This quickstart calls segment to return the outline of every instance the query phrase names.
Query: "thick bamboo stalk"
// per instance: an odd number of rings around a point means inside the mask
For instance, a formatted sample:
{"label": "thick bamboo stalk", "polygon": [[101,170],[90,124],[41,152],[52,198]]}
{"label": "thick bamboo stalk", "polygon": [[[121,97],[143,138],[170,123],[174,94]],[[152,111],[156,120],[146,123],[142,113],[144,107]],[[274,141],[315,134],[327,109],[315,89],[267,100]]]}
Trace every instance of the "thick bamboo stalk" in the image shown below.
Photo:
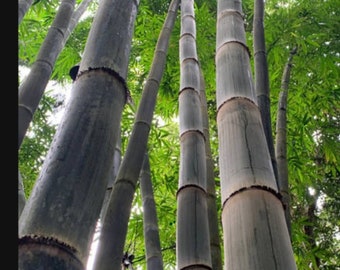
{"label": "thick bamboo stalk", "polygon": [[211,269],[211,258],[206,187],[207,189],[207,182],[205,142],[203,127],[200,94],[200,69],[198,63],[196,48],[196,28],[194,14],[194,0],[185,0],[181,2],[181,23],[180,52],[181,77],[180,82],[179,108],[180,150],[180,162],[179,185],[177,195],[177,220],[176,241],[177,269]]}
{"label": "thick bamboo stalk", "polygon": [[285,220],[281,203],[275,195],[265,190],[255,189],[248,189],[235,196],[231,197],[229,202],[225,204],[225,209],[223,210],[222,219],[224,231],[224,245],[228,255],[225,259],[225,269],[239,270],[250,269],[268,270],[279,269],[286,270],[297,269],[293,258],[293,254],[291,250],[291,245],[286,227]]}
{"label": "thick bamboo stalk", "polygon": [[84,269],[93,236],[102,205],[110,171],[112,166],[114,147],[117,141],[122,111],[127,99],[127,90],[125,86],[125,79],[129,55],[134,20],[137,13],[137,7],[134,1],[105,0],[100,2],[88,39],[78,77],[73,85],[70,99],[46,158],[42,170],[30,197],[20,217],[19,232],[19,269],[46,269],[54,265],[54,261],[58,262],[57,269]]}
{"label": "thick bamboo stalk", "polygon": [[225,269],[251,269],[255,270],[290,269],[296,269],[293,253],[285,220],[283,208],[278,191],[269,151],[265,135],[260,112],[256,104],[250,66],[249,53],[245,41],[245,32],[243,26],[241,1],[232,1],[218,0],[217,42],[216,65],[217,75],[217,121],[219,144],[219,160],[221,181],[222,215],[222,221],[224,237],[224,251]]}
{"label": "thick bamboo stalk", "polygon": [[220,175],[223,180],[221,183],[222,201],[223,203],[236,192],[244,188],[253,186],[264,187],[277,193],[277,187],[265,138],[262,126],[261,118],[257,106],[246,99],[238,98],[234,98],[226,103],[220,109],[217,116],[218,126],[218,135],[220,139],[219,147],[220,159]]}
{"label": "thick bamboo stalk", "polygon": [[108,206],[101,231],[97,254],[94,261],[94,268],[100,270],[111,269],[120,270],[130,213],[137,182],[139,177],[143,162],[152,121],[158,91],[166,61],[167,51],[171,33],[175,22],[179,4],[179,0],[173,0],[169,8],[167,17],[165,21],[156,46],[152,67],[143,90],[142,97],[137,112],[131,136],[115,182],[114,183]]}

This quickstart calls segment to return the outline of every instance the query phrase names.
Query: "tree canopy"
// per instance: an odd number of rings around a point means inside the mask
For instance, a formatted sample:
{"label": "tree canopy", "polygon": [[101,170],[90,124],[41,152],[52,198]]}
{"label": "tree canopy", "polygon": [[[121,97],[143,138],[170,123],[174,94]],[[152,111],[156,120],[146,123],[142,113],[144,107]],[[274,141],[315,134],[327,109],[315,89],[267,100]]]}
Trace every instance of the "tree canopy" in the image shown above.
{"label": "tree canopy", "polygon": [[[340,71],[340,25],[339,2],[335,0],[304,0],[298,1],[266,0],[264,24],[270,88],[272,129],[275,133],[276,115],[283,71],[291,50],[296,47],[298,53],[294,55],[289,86],[287,110],[287,152],[291,203],[292,229],[291,238],[298,269],[336,269],[340,264],[339,256],[340,244],[340,93],[339,85]],[[176,194],[178,185],[179,153],[178,108],[179,74],[179,49],[180,21],[177,20],[170,42],[166,65],[158,96],[153,124],[149,137],[148,150],[155,199],[157,206],[158,222],[165,269],[175,269]],[[57,60],[51,78],[56,84],[49,84],[36,112],[18,155],[19,169],[23,179],[25,193],[28,199],[54,134],[57,123],[51,121],[56,113],[61,110],[67,101],[67,85],[72,84],[69,69],[80,62],[87,37],[98,2],[93,1],[67,41]],[[125,151],[144,84],[150,69],[156,42],[167,12],[169,1],[141,0],[134,30],[127,82],[134,105],[125,107],[122,120],[122,156]],[[195,10],[197,33],[197,52],[205,81],[210,127],[212,154],[215,164],[216,196],[219,214],[221,201],[219,188],[218,145],[216,122],[215,51],[216,37],[216,1],[195,1]],[[55,15],[60,1],[52,0],[43,0],[34,2],[19,25],[18,34],[18,51],[19,67],[29,68],[33,63]],[[136,190],[125,249],[135,256],[134,265],[145,267],[145,252],[143,234],[142,203],[140,189]],[[243,0],[243,7],[248,46],[252,55],[252,41],[253,1]],[[64,99],[56,95],[56,85],[64,89]],[[19,83],[23,79],[19,74]]]}

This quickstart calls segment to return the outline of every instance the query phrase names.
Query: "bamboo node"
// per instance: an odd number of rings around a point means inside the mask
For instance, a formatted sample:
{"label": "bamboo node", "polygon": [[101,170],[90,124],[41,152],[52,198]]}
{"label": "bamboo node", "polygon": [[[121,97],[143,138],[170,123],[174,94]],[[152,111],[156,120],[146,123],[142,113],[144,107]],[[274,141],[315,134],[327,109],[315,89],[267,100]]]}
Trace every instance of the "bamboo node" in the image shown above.
{"label": "bamboo node", "polygon": [[278,192],[272,188],[267,186],[259,185],[250,185],[252,186],[244,187],[243,187],[235,191],[229,195],[223,203],[223,207],[224,207],[228,200],[232,197],[242,192],[255,189],[262,190],[269,192],[274,195],[277,199],[279,199],[285,210],[286,205],[283,201],[283,197],[281,193]]}
{"label": "bamboo node", "polygon": [[19,245],[32,244],[44,245],[58,247],[56,248],[61,249],[71,254],[77,253],[76,252],[76,248],[73,247],[68,244],[57,239],[52,237],[48,237],[36,235],[26,235],[20,238],[19,239]]}
{"label": "bamboo node", "polygon": [[85,74],[91,71],[100,70],[109,74],[113,76],[123,85],[125,92],[126,98],[126,102],[130,104],[133,104],[133,101],[129,90],[127,84],[125,80],[119,73],[112,69],[107,67],[90,67],[86,70],[80,71],[78,75],[77,74],[77,78],[84,74]]}

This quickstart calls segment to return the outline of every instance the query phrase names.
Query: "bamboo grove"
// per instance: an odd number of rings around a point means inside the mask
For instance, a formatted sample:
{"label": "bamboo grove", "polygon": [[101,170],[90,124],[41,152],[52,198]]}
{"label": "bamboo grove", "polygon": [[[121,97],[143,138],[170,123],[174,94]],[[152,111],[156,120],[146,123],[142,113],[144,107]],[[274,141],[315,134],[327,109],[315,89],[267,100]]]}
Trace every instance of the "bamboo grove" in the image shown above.
{"label": "bamboo grove", "polygon": [[[175,0],[170,1],[140,0],[83,0],[41,1],[18,0],[18,41],[19,67],[26,67],[30,70],[23,80],[19,76],[18,113],[18,269],[93,269],[97,270],[148,269],[229,269],[336,269],[340,262],[336,252],[339,248],[339,175],[339,106],[339,14],[335,1],[224,0],[213,1]],[[48,89],[51,81],[70,85],[68,99],[59,104]],[[61,120],[54,126],[47,121],[48,115],[61,108],[63,112]]]}

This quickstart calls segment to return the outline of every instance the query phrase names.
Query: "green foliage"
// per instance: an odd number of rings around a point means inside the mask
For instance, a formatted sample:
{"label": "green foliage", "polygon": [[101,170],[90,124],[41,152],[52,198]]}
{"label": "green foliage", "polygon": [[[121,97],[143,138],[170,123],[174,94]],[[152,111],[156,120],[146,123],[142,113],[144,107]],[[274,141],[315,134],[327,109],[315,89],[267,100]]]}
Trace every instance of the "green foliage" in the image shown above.
{"label": "green foliage", "polygon": [[40,17],[32,11],[30,9],[25,16],[22,22],[19,26],[18,37],[18,58],[20,63],[26,65],[30,65],[34,62],[41,45],[46,35],[48,30],[48,26],[44,22],[44,17]]}

